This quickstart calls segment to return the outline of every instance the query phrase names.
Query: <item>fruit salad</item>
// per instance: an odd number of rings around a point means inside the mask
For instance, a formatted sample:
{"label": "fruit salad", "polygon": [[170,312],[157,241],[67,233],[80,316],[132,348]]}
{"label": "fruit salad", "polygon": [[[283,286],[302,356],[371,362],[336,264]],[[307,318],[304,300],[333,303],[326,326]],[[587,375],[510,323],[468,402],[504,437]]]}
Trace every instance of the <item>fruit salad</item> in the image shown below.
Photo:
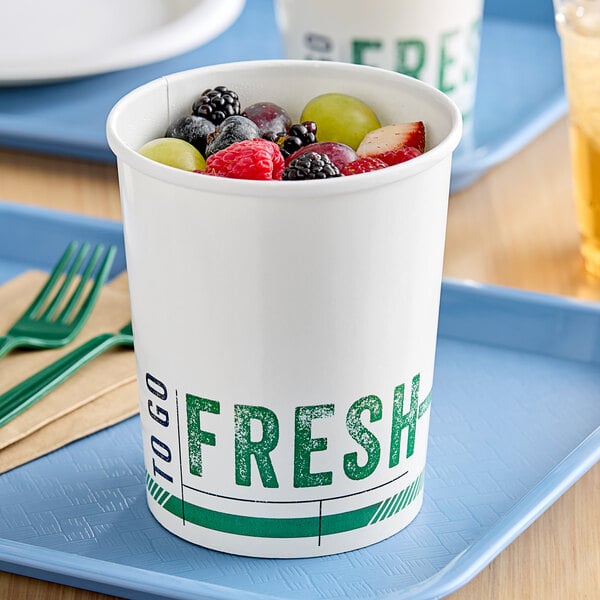
{"label": "fruit salad", "polygon": [[422,121],[405,122],[383,125],[371,107],[358,98],[342,93],[325,93],[312,98],[304,107],[296,123],[285,108],[267,100],[243,107],[236,92],[224,86],[217,86],[204,92],[192,103],[191,112],[170,123],[163,137],[151,140],[138,149],[141,154],[157,162],[203,175],[252,180],[280,180],[289,181],[327,179],[366,173],[410,160],[425,152],[425,127]]}

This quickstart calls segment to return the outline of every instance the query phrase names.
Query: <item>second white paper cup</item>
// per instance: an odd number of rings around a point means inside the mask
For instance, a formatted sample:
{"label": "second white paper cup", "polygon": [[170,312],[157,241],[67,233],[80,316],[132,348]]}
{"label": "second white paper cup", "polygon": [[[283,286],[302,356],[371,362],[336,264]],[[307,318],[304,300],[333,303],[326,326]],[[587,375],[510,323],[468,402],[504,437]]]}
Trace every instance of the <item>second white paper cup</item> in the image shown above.
{"label": "second white paper cup", "polygon": [[466,123],[469,123],[475,100],[483,6],[483,0],[420,0],[416,2],[405,0],[373,0],[366,2],[342,0],[274,0],[278,25],[281,33],[284,52],[286,58],[341,61],[380,67],[415,77],[436,87],[451,97],[459,107]]}
{"label": "second white paper cup", "polygon": [[[422,501],[452,150],[461,138],[461,122],[458,108],[440,92],[416,80],[384,70],[347,64],[306,61],[263,61],[212,66],[161,78],[130,93],[113,108],[108,123],[108,139],[118,158],[138,376],[149,506],[156,519],[173,533],[197,544],[231,553],[264,557],[298,557],[330,554],[367,546],[400,531],[418,514]],[[308,99],[327,91],[342,91],[367,101],[385,123],[423,119],[427,130],[429,151],[412,161],[371,173],[321,181],[249,181],[218,178],[173,169],[144,158],[135,151],[147,140],[162,135],[170,121],[187,112],[203,89],[222,84],[238,91],[244,105],[260,101],[277,102],[297,118]]]}

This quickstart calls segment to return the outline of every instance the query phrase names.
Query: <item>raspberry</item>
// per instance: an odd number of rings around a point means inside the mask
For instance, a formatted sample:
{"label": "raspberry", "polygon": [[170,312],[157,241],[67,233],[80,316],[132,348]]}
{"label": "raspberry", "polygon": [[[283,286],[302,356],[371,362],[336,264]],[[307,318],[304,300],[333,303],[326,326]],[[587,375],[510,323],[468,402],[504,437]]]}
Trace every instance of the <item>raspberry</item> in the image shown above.
{"label": "raspberry", "polygon": [[376,157],[362,157],[347,164],[342,170],[342,174],[346,176],[351,175],[364,173],[384,168],[388,166],[384,161]]}
{"label": "raspberry", "polygon": [[331,162],[330,158],[325,154],[308,151],[293,160],[292,160],[283,173],[283,180],[297,180],[322,179],[336,177],[340,177],[341,174],[337,166]]}
{"label": "raspberry", "polygon": [[265,180],[281,180],[284,167],[284,160],[277,144],[260,138],[236,142],[208,157],[206,164],[206,174],[238,179]]}

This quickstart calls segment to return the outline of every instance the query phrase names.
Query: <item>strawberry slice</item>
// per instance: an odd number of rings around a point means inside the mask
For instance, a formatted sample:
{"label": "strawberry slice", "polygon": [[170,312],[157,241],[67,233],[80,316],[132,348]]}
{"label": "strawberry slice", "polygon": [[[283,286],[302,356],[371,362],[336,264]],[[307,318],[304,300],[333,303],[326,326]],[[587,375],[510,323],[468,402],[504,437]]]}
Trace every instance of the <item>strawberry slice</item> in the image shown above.
{"label": "strawberry slice", "polygon": [[367,157],[378,158],[390,165],[397,164],[418,156],[425,151],[425,128],[422,121],[417,121],[388,125],[374,130],[366,134],[357,150],[358,157]]}
{"label": "strawberry slice", "polygon": [[364,173],[385,168],[390,165],[378,158],[366,157],[361,157],[347,164],[342,170],[342,175],[351,175]]}

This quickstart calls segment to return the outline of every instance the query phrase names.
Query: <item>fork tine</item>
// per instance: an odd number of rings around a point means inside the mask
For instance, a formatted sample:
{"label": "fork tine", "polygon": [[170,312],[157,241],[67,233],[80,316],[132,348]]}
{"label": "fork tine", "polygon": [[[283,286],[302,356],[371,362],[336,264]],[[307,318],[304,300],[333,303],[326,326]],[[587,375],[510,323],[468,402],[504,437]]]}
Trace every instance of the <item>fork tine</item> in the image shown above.
{"label": "fork tine", "polygon": [[[110,245],[100,266],[94,282],[79,310],[72,320],[71,326],[76,327],[84,322],[95,304],[97,298],[107,278],[113,263],[117,250],[116,246]],[[74,304],[65,308],[58,319],[64,322],[68,318]],[[68,307],[70,311],[66,312]],[[87,277],[91,276],[90,272]],[[84,274],[82,281],[86,275]]]}
{"label": "fork tine", "polygon": [[46,308],[38,318],[46,320],[50,320],[58,308],[59,304],[63,299],[89,250],[90,246],[88,243],[84,243],[77,254],[74,258],[70,267],[59,289]]}
{"label": "fork tine", "polygon": [[72,294],[65,306],[57,318],[57,321],[65,323],[67,321],[74,307],[79,300],[84,290],[87,283],[91,277],[92,273],[98,262],[100,256],[104,248],[103,245],[99,244],[95,248],[82,274],[76,289]]}
{"label": "fork tine", "polygon": [[63,271],[75,250],[78,246],[78,242],[72,241],[68,246],[51,273],[45,284],[28,308],[25,314],[26,316],[30,317],[36,313],[47,298],[61,276]]}

